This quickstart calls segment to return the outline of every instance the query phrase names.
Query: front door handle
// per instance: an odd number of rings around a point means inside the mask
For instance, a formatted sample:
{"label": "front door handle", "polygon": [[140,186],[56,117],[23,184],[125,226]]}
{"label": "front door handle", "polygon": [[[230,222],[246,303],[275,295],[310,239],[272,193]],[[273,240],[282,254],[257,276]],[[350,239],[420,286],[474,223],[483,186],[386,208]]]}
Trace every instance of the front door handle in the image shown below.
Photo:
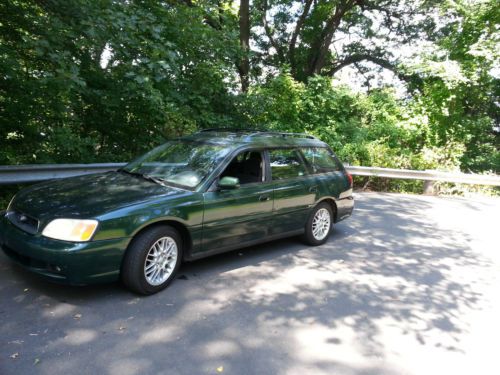
{"label": "front door handle", "polygon": [[262,195],[259,197],[259,201],[263,202],[266,201],[270,200],[270,196],[268,195]]}

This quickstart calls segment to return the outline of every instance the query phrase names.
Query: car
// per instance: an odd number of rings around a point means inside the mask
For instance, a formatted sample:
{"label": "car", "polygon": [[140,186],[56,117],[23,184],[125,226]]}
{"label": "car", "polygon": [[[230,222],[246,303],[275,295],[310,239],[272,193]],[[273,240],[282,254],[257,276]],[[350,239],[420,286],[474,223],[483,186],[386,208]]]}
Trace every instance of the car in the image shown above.
{"label": "car", "polygon": [[182,262],[191,261],[212,255],[280,238],[299,235],[310,245],[320,245],[326,242],[334,224],[350,216],[354,207],[352,178],[327,144],[310,135],[278,132],[225,129],[209,129],[170,141],[157,147],[118,170],[48,181],[23,189],[14,196],[6,211],[0,214],[0,246],[8,257],[30,270],[52,280],[78,285],[121,280],[131,291],[146,295],[161,291],[173,280]]}

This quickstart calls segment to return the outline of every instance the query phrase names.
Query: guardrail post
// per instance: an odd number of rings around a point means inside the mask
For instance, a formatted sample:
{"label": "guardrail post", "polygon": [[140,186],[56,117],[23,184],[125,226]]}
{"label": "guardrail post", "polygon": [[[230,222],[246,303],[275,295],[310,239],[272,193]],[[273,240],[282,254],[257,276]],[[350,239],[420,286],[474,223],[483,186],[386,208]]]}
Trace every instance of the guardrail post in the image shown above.
{"label": "guardrail post", "polygon": [[426,195],[433,195],[435,194],[434,187],[435,181],[429,180],[425,180],[424,183],[423,190],[423,194]]}

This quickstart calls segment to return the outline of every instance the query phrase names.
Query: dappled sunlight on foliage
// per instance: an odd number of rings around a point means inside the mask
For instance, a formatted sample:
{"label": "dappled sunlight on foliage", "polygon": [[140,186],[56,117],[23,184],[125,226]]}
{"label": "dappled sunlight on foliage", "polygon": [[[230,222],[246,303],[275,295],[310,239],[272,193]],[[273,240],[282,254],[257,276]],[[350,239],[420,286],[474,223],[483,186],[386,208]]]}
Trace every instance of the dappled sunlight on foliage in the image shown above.
{"label": "dappled sunlight on foliage", "polygon": [[[356,165],[396,168],[457,170],[477,173],[500,172],[498,97],[499,82],[498,7],[495,1],[409,2],[393,0],[318,3],[310,1],[257,1],[250,9],[251,36],[250,51],[242,50],[238,37],[238,5],[230,1],[135,2],[103,0],[90,2],[81,0],[35,2],[16,0],[1,3],[0,46],[0,164],[117,162],[127,161],[170,138],[212,127],[252,128],[311,133],[328,142],[343,161]],[[366,91],[359,91],[349,82],[339,82],[336,73],[352,64],[367,81]],[[403,96],[393,80],[372,87],[369,80],[381,70],[390,70],[405,88]],[[241,93],[238,66],[242,56],[250,62],[248,91]],[[398,189],[400,182],[388,182],[389,189]]]}

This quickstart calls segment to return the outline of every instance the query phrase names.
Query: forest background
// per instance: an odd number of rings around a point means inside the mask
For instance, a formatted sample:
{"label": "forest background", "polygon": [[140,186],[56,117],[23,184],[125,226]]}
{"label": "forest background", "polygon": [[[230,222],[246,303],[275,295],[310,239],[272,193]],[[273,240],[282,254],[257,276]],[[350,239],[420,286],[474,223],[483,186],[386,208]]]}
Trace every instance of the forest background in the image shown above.
{"label": "forest background", "polygon": [[[205,128],[234,127],[311,133],[327,142],[344,162],[356,165],[414,169],[434,169],[481,173],[500,173],[500,118],[499,114],[500,72],[500,8],[495,0],[252,0],[142,0],[12,0],[0,2],[0,164],[126,162],[170,138]],[[421,192],[421,181],[370,179],[369,187],[391,191]],[[18,187],[1,188],[0,201],[4,202]],[[357,178],[357,184],[367,186],[367,178]]]}

